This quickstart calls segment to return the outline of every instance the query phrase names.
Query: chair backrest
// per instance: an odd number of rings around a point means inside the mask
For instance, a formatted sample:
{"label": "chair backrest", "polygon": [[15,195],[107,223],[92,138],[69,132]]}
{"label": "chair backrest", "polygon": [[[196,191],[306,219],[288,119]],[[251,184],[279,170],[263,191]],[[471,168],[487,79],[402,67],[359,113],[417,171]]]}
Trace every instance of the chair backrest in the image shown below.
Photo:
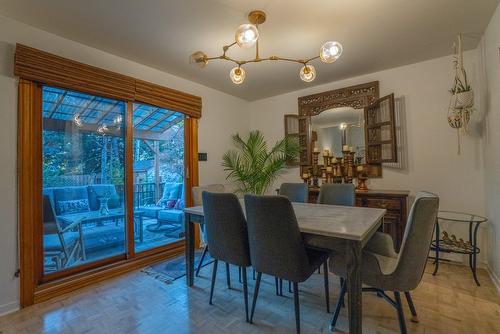
{"label": "chair backrest", "polygon": [[309,261],[293,208],[290,201],[285,196],[265,196],[245,195],[245,204],[251,257],[252,265],[256,271],[271,275],[292,281],[298,282],[302,280],[304,270],[309,267]]}
{"label": "chair backrest", "polygon": [[43,194],[43,205],[42,209],[43,217],[43,230],[44,235],[49,234],[55,234],[59,233],[59,226],[57,222],[56,215],[54,209],[53,204],[49,195],[47,194]]}
{"label": "chair backrest", "polygon": [[247,267],[251,265],[246,221],[239,201],[236,195],[229,193],[212,193],[205,191],[202,194],[202,199],[204,211],[204,221],[209,253],[214,258],[235,265],[242,267]]}
{"label": "chair backrest", "polygon": [[282,183],[279,190],[279,195],[287,197],[291,202],[299,202],[303,203],[307,202],[308,196],[308,186],[304,183]]}
{"label": "chair backrest", "polygon": [[201,206],[202,204],[202,193],[205,191],[213,193],[224,193],[225,189],[224,185],[220,184],[213,184],[209,185],[192,187],[193,202],[194,206]]}
{"label": "chair backrest", "polygon": [[411,208],[404,235],[400,252],[398,256],[398,263],[394,273],[397,283],[397,287],[403,291],[408,291],[416,288],[420,282],[423,275],[429,252],[439,208],[439,196],[428,192],[419,192]]}
{"label": "chair backrest", "polygon": [[354,185],[349,183],[344,184],[324,184],[321,186],[320,191],[317,202],[319,204],[339,205],[346,206],[355,206],[355,189]]}
{"label": "chair backrest", "polygon": [[183,183],[165,183],[164,185],[162,197],[161,197],[160,201],[166,201],[170,199],[173,199],[178,200],[180,197],[181,199]]}
{"label": "chair backrest", "polygon": [[94,184],[87,187],[88,191],[88,195],[89,205],[91,211],[97,211],[100,207],[100,203],[99,198],[104,197],[108,198],[108,208],[111,209],[117,208],[121,206],[120,199],[114,184]]}

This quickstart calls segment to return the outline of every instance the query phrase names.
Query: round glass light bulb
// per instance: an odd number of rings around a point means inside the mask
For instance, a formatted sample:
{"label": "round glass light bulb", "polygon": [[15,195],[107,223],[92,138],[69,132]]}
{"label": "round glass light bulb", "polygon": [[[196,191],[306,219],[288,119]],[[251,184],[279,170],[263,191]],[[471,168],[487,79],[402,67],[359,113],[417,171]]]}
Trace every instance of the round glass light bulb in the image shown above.
{"label": "round glass light bulb", "polygon": [[246,76],[246,74],[243,68],[239,67],[234,67],[230,72],[230,77],[233,83],[236,84],[241,84],[244,80]]}
{"label": "round glass light bulb", "polygon": [[319,55],[321,60],[326,63],[332,63],[338,59],[342,53],[343,49],[341,44],[337,42],[334,41],[330,41],[325,43],[321,46]]}
{"label": "round glass light bulb", "polygon": [[340,129],[344,130],[345,129],[347,128],[347,124],[345,123],[341,123],[340,125]]}
{"label": "round glass light bulb", "polygon": [[241,47],[246,48],[252,47],[257,41],[259,36],[259,34],[258,30],[256,26],[251,24],[241,24],[237,29],[235,33],[235,40],[237,44]]}
{"label": "round glass light bulb", "polygon": [[302,67],[299,73],[300,75],[301,80],[305,81],[306,82],[311,82],[315,79],[316,73],[314,66],[310,65],[306,65]]}
{"label": "round glass light bulb", "polygon": [[190,59],[190,64],[197,66],[200,68],[204,68],[207,64],[208,63],[207,59],[207,55],[203,52],[202,51],[198,51],[191,54]]}

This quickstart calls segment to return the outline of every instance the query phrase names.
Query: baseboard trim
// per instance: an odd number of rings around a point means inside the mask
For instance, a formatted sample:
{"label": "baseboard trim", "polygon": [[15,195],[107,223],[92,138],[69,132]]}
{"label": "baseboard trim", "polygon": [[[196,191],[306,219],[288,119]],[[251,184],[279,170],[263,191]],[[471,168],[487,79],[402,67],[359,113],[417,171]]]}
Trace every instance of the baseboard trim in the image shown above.
{"label": "baseboard trim", "polygon": [[498,292],[500,293],[500,279],[493,271],[488,264],[486,267],[486,269],[490,277]]}
{"label": "baseboard trim", "polygon": [[20,309],[20,305],[18,301],[14,301],[3,305],[0,305],[0,316],[3,316],[8,314],[19,310]]}

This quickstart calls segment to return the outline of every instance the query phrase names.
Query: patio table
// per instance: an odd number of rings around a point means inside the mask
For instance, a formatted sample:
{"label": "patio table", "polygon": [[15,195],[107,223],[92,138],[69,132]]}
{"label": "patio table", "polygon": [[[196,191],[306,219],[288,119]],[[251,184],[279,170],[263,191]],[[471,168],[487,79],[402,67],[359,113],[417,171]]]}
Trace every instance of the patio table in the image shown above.
{"label": "patio table", "polygon": [[[62,215],[58,216],[59,220],[70,224],[79,221],[83,224],[98,223],[112,220],[123,219],[125,216],[124,210],[120,208],[116,209],[111,209],[108,214],[102,214],[98,211],[92,211]],[[134,224],[137,217],[138,221],[138,225],[136,230],[136,236],[138,233],[140,242],[143,242],[143,233],[144,211],[138,210],[134,210]]]}

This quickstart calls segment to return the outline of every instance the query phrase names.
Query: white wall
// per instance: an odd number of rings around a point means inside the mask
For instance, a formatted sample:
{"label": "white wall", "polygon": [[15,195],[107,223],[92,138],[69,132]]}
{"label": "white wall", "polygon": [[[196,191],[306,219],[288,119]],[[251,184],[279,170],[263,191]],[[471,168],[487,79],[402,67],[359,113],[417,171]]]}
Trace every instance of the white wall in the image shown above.
{"label": "white wall", "polygon": [[500,6],[498,6],[486,30],[480,49],[486,75],[488,87],[486,97],[487,114],[485,120],[485,142],[484,146],[485,166],[485,187],[486,213],[490,221],[490,239],[489,266],[498,287],[500,290]]}
{"label": "white wall", "polygon": [[186,92],[202,97],[203,104],[202,117],[199,123],[199,152],[208,152],[208,162],[200,162],[200,183],[226,183],[225,176],[220,164],[222,155],[230,146],[230,135],[236,132],[244,134],[248,131],[247,112],[247,102],[226,94],[149,67],[106,53],[0,16],[0,150],[1,154],[0,165],[0,213],[0,315],[18,307],[18,280],[12,277],[17,268],[17,206],[16,163],[17,135],[16,131],[17,111],[17,84],[13,74],[13,57],[16,43],[21,43],[65,57]]}
{"label": "white wall", "polygon": [[[382,95],[394,92],[396,97],[405,96],[409,163],[408,170],[402,171],[385,168],[383,178],[370,181],[370,187],[375,189],[409,189],[413,194],[422,188],[440,194],[442,209],[469,211],[488,215],[492,220],[492,250],[489,263],[495,273],[500,277],[500,210],[499,206],[500,172],[500,134],[499,95],[500,89],[499,50],[500,13],[498,8],[485,36],[486,67],[488,72],[489,94],[489,109],[485,147],[485,173],[483,173],[483,141],[475,136],[462,137],[462,155],[456,155],[457,135],[447,124],[446,117],[449,96],[447,92],[453,77],[450,57],[445,57],[322,85],[254,102],[247,102],[220,92],[174,76],[80,44],[0,16],[0,151],[2,155],[0,162],[0,218],[0,315],[18,307],[18,281],[13,276],[17,266],[17,212],[16,157],[17,84],[12,72],[14,45],[18,42],[72,59],[197,95],[203,98],[203,114],[199,129],[199,151],[208,153],[208,162],[200,162],[200,183],[226,183],[224,173],[220,165],[221,156],[230,146],[230,134],[238,132],[244,134],[251,129],[260,129],[271,142],[283,137],[283,114],[297,113],[297,97],[375,80],[379,81]],[[477,69],[478,51],[468,51],[465,56],[465,63],[475,86],[478,80]],[[286,180],[297,181],[299,174],[298,169],[291,169],[278,183]],[[451,227],[452,232],[464,233],[464,226]]]}
{"label": "white wall", "polygon": [[[447,119],[447,109],[450,96],[448,92],[453,80],[451,56],[449,56],[348,79],[285,94],[250,103],[251,118],[250,123],[251,129],[261,129],[267,138],[273,141],[284,136],[283,114],[297,114],[297,97],[367,82],[379,80],[381,97],[394,92],[395,97],[404,96],[406,113],[408,152],[408,170],[384,169],[382,178],[369,180],[369,187],[373,189],[397,189],[410,190],[413,196],[418,190],[426,190],[436,193],[440,196],[441,210],[456,210],[484,214],[484,180],[482,150],[482,140],[480,136],[461,136],[462,154],[457,155],[457,132],[448,126]],[[477,50],[465,52],[465,64],[474,86],[477,81]],[[300,181],[298,168],[293,168],[276,183],[288,181],[295,182]],[[468,235],[464,225],[445,227],[465,239]],[[480,245],[484,246],[484,229],[480,235]],[[455,260],[463,260],[461,256]],[[485,259],[483,254],[480,262]]]}

